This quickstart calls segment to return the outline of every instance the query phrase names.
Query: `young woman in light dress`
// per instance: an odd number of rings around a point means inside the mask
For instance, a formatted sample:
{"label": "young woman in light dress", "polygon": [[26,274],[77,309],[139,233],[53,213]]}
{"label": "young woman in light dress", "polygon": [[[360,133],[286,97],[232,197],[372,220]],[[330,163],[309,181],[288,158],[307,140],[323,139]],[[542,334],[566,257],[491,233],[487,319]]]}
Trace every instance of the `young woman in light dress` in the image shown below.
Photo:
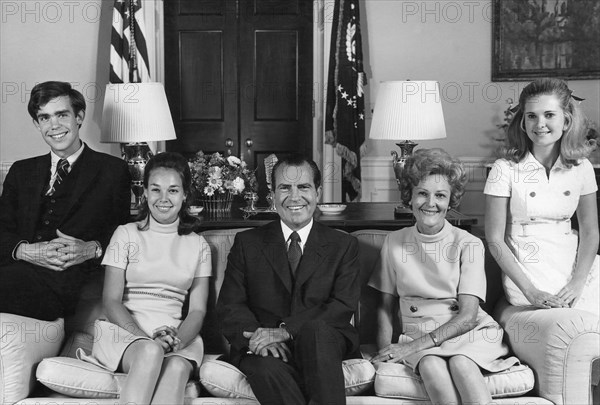
{"label": "young woman in light dress", "polygon": [[[166,152],[154,156],[145,167],[144,184],[144,201],[137,221],[117,227],[103,260],[106,269],[103,299],[108,321],[98,321],[92,354],[88,355],[79,350],[78,357],[109,370],[127,373],[127,380],[121,389],[119,402],[123,404],[183,404],[186,384],[193,372],[200,366],[204,353],[203,342],[199,334],[206,312],[211,262],[210,250],[204,238],[194,232],[198,221],[187,213],[187,199],[190,194],[191,174],[186,160],[179,154]],[[187,301],[189,307],[184,318],[183,305]]]}
{"label": "young woman in light dress", "polygon": [[[588,311],[598,316],[600,309],[598,272],[599,264],[597,253],[599,238],[596,196],[597,187],[593,167],[587,158],[596,145],[595,140],[588,140],[585,118],[567,85],[562,79],[538,79],[525,87],[520,95],[518,109],[508,129],[507,146],[503,150],[504,157],[496,161],[488,177],[484,191],[486,198],[485,231],[491,251],[503,271],[503,282],[507,298],[512,305],[521,306],[531,305],[540,308],[575,308]],[[576,213],[579,226],[579,232],[572,230],[570,218]]]}

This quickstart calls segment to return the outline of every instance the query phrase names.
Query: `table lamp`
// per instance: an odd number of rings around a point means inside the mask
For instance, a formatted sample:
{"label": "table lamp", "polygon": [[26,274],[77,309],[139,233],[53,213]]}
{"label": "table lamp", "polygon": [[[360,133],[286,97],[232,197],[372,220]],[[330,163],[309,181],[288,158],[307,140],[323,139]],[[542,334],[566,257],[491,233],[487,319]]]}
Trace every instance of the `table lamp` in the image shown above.
{"label": "table lamp", "polygon": [[143,193],[143,179],[145,165],[152,155],[147,142],[163,141],[177,139],[171,114],[163,85],[155,82],[108,84],[105,95],[102,120],[101,143],[121,143],[121,150],[123,158],[127,161],[131,177],[131,189],[135,197],[135,208],[140,204]]}
{"label": "table lamp", "polygon": [[[399,141],[400,155],[395,151],[390,151],[393,157],[392,164],[399,189],[401,176],[406,160],[411,154],[416,145],[413,140],[429,140],[446,138],[446,132],[438,83],[434,81],[388,81],[380,83],[373,114],[369,135],[369,139]],[[401,206],[396,207],[395,213],[400,215],[410,213],[407,207]]]}

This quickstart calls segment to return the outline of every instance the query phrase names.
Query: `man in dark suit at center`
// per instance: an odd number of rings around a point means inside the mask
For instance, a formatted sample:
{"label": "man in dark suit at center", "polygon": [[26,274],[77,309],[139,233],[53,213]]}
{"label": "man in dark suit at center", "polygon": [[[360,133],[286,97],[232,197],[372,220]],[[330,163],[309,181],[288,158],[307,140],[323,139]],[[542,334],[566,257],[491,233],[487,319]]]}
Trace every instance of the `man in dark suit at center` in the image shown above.
{"label": "man in dark suit at center", "polygon": [[312,220],[321,191],[321,174],[314,161],[298,156],[278,161],[273,170],[274,199],[280,219],[262,227],[238,233],[229,256],[223,285],[220,291],[217,309],[223,332],[231,345],[230,361],[246,375],[259,402],[264,405],[324,404],[345,404],[344,379],[341,362],[358,348],[358,333],[350,322],[357,307],[360,292],[359,279],[358,244],[355,238]]}

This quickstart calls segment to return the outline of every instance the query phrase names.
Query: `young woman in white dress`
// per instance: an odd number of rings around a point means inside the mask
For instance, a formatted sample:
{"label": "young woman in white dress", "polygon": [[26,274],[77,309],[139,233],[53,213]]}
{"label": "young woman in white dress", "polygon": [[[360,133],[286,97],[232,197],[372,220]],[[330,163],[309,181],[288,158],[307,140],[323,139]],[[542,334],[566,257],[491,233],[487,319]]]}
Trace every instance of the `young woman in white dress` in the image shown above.
{"label": "young woman in white dress", "polygon": [[[512,305],[521,306],[531,305],[540,308],[578,308],[598,315],[600,311],[597,251],[599,240],[596,194],[597,188],[593,167],[587,158],[596,145],[596,141],[588,139],[584,116],[566,83],[562,79],[538,79],[525,87],[520,95],[518,109],[508,129],[507,145],[503,151],[504,157],[496,161],[488,177],[484,191],[486,196],[485,232],[492,253],[503,271],[503,282],[507,298]],[[577,213],[579,232],[572,230],[570,218]]]}
{"label": "young woman in white dress", "polygon": [[[97,321],[94,345],[91,356],[79,350],[78,357],[109,370],[127,373],[127,380],[121,389],[119,403],[124,404],[183,404],[186,383],[203,359],[203,341],[199,335],[206,312],[211,262],[210,250],[203,237],[195,233],[199,221],[187,213],[187,198],[190,194],[191,176],[187,161],[179,154],[166,152],[154,156],[145,167],[144,184],[144,200],[137,221],[117,227],[103,260],[106,270],[103,297],[103,301],[108,321]],[[183,304],[188,301],[187,315],[183,315]]]}

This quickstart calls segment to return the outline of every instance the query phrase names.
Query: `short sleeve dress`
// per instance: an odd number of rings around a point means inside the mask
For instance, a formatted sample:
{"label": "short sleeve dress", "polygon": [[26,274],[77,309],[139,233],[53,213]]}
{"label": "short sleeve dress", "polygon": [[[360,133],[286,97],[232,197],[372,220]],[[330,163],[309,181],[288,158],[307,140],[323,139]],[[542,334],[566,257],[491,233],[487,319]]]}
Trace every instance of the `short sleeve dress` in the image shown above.
{"label": "short sleeve dress", "polygon": [[[179,220],[171,224],[160,224],[150,217],[148,230],[138,230],[139,223],[131,223],[120,226],[115,230],[104,257],[102,264],[121,269],[125,272],[125,286],[123,294],[123,304],[127,308],[138,325],[147,335],[152,336],[154,329],[164,325],[178,327],[182,321],[182,308],[194,279],[198,277],[208,277],[212,275],[210,248],[204,238],[198,234],[178,235],[177,231]],[[80,350],[77,355],[82,359],[114,371],[118,366],[125,350],[131,343],[143,337],[133,335],[116,325],[106,322],[96,322],[96,337],[91,357]],[[198,335],[188,346],[165,356],[180,356],[200,365],[203,357],[203,341]]]}
{"label": "short sleeve dress", "polygon": [[[501,158],[495,162],[488,177],[484,191],[488,195],[510,198],[505,236],[505,240],[520,267],[536,288],[552,294],[558,293],[571,279],[577,257],[578,233],[571,229],[571,218],[575,212],[581,196],[596,192],[598,188],[595,179],[593,167],[587,159],[583,159],[578,166],[565,167],[559,158],[552,167],[549,176],[540,162],[529,152],[518,164]],[[599,287],[599,260],[596,256],[581,297],[574,307],[591,312],[598,316],[600,312]],[[507,298],[512,305],[521,306],[531,305],[519,288],[504,274],[503,282]]]}
{"label": "short sleeve dress", "polygon": [[[399,297],[399,314],[402,324],[402,334],[398,342],[424,338],[430,332],[450,321],[459,311],[458,294],[474,295],[484,302],[486,290],[486,281],[484,269],[484,248],[481,240],[445,221],[444,226],[440,232],[434,235],[420,234],[415,226],[399,230],[388,234],[384,242],[381,253],[381,268],[375,271],[368,284],[380,291]],[[520,362],[514,357],[503,358],[510,352],[502,340],[504,331],[489,315],[479,308],[475,328],[462,335],[443,341],[441,345],[414,354],[403,360],[418,373],[418,363],[425,355],[434,355],[444,357],[463,355],[471,359],[483,369],[492,372],[505,370]]]}

